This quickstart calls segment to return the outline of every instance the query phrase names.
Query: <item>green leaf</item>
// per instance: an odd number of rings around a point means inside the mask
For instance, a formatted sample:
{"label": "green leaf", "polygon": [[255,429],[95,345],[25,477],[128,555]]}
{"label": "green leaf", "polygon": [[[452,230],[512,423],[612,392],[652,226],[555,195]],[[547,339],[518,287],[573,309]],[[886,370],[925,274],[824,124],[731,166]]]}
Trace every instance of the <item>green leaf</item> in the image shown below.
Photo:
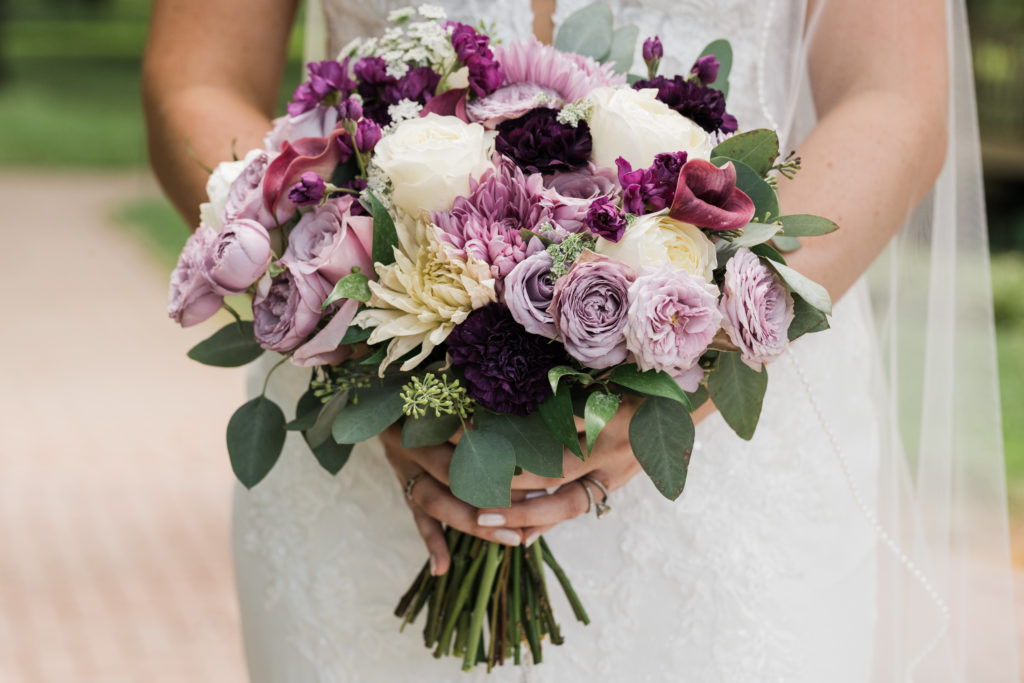
{"label": "green leaf", "polygon": [[800,240],[796,237],[795,237],[778,234],[773,237],[773,242],[776,248],[781,252],[790,253],[798,250],[802,247]]}
{"label": "green leaf", "polygon": [[555,36],[554,45],[558,50],[580,54],[600,61],[611,51],[613,34],[613,18],[611,10],[605,3],[593,3],[578,10],[567,17]]}
{"label": "green leaf", "polygon": [[764,177],[772,167],[779,155],[779,141],[776,132],[769,129],[756,129],[730,137],[719,144],[712,150],[711,157],[723,157],[735,162],[744,163],[757,173],[759,177]]}
{"label": "green leaf", "polygon": [[714,55],[720,63],[719,70],[715,81],[709,85],[719,90],[727,97],[729,92],[729,85],[728,78],[730,74],[733,58],[732,48],[730,44],[727,40],[721,39],[714,41],[706,46],[700,55],[701,57],[707,55]]}
{"label": "green leaf", "polygon": [[632,418],[628,430],[631,447],[637,459],[660,493],[670,500],[675,500],[683,492],[695,434],[694,425],[687,409],[675,401],[659,397],[651,397],[644,401]]}
{"label": "green leaf", "polygon": [[385,358],[387,354],[387,345],[382,345],[374,351],[371,355],[360,361],[360,365],[375,366],[379,366]]}
{"label": "green leaf", "polygon": [[511,502],[510,489],[516,463],[516,456],[512,446],[502,435],[476,430],[466,430],[454,451],[449,470],[450,489],[455,496],[475,507],[481,508],[509,506]]}
{"label": "green leaf", "polygon": [[801,296],[793,294],[795,316],[788,329],[788,339],[792,341],[805,334],[823,331],[829,328],[829,323],[826,315],[809,304]]}
{"label": "green leaf", "polygon": [[363,328],[354,325],[349,327],[345,334],[339,344],[355,344],[367,340],[375,328]]}
{"label": "green leaf", "polygon": [[639,33],[639,27],[635,25],[627,25],[614,30],[612,37],[610,50],[602,62],[614,62],[614,73],[624,74],[631,68],[634,58],[636,44]]}
{"label": "green leaf", "polygon": [[370,300],[371,294],[368,284],[369,279],[365,274],[354,272],[340,279],[321,306],[321,310],[326,309],[328,306],[341,299],[354,299],[364,303]]}
{"label": "green leaf", "polygon": [[740,236],[732,240],[732,246],[736,248],[745,247],[749,248],[766,242],[772,239],[781,228],[782,226],[776,223],[766,224],[753,222],[744,227]]}
{"label": "green leaf", "polygon": [[763,366],[760,372],[754,371],[742,362],[738,353],[732,352],[720,352],[715,368],[708,377],[707,386],[710,397],[726,422],[741,438],[748,440],[752,438],[759,420],[763,399],[767,386],[768,378]]}
{"label": "green leaf", "polygon": [[830,314],[832,310],[832,305],[829,293],[823,286],[811,280],[797,271],[783,264],[770,260],[764,261],[777,272],[794,293],[806,300],[808,304],[824,313]]}
{"label": "green leaf", "polygon": [[687,393],[693,411],[695,411],[701,407],[708,399],[708,392],[705,386],[702,384],[698,386],[697,391]]}
{"label": "green leaf", "polygon": [[313,426],[302,433],[308,444],[315,454],[315,449],[326,442],[334,443],[332,436],[332,430],[334,419],[345,407],[348,401],[348,392],[341,392],[330,398],[320,411]]}
{"label": "green leaf", "polygon": [[574,420],[571,392],[567,386],[560,386],[557,392],[540,404],[539,411],[550,432],[556,439],[580,458],[584,458]]}
{"label": "green leaf", "polygon": [[332,428],[332,436],[337,443],[358,443],[375,437],[401,417],[404,404],[401,394],[404,378],[390,377],[382,381],[376,381],[368,388],[362,388],[352,392],[352,396],[348,404],[335,418]]}
{"label": "green leaf", "polygon": [[553,368],[548,372],[548,378],[553,392],[557,391],[560,380],[566,376],[570,376],[578,378],[585,387],[593,382],[593,378],[590,374],[579,371],[569,366],[561,365]]}
{"label": "green leaf", "polygon": [[462,423],[457,415],[444,415],[438,416],[431,410],[421,418],[407,418],[402,428],[401,439],[401,445],[405,448],[415,448],[440,445],[454,435]]}
{"label": "green leaf", "polygon": [[832,221],[820,216],[805,214],[786,215],[779,218],[783,226],[782,234],[788,237],[808,236],[818,236],[828,234],[839,229],[838,225]]}
{"label": "green leaf", "polygon": [[287,423],[286,428],[289,431],[305,431],[309,429],[314,425],[319,414],[325,405],[318,397],[314,395],[313,390],[310,388],[301,396],[297,404],[295,415],[295,419]]}
{"label": "green leaf", "polygon": [[[754,203],[755,207],[754,221],[764,223],[773,223],[779,218],[779,207],[776,193],[769,184],[745,163],[733,161],[737,174],[737,187],[749,196]],[[712,159],[713,164],[722,157],[717,157]]]}
{"label": "green leaf", "polygon": [[263,349],[255,341],[253,333],[253,323],[248,321],[230,323],[188,351],[188,357],[201,363],[217,367],[238,367],[246,364],[256,359],[263,353]]}
{"label": "green leaf", "polygon": [[478,431],[497,434],[506,439],[512,446],[515,453],[516,463],[521,468],[539,476],[555,478],[563,476],[563,446],[552,434],[540,414],[536,412],[524,417],[507,414],[501,414],[477,407],[474,417]]}
{"label": "green leaf", "polygon": [[242,405],[230,418],[227,429],[227,446],[233,471],[240,482],[247,488],[251,488],[260,482],[270,471],[279,458],[286,436],[284,415],[280,408],[272,401],[263,396],[259,396]]}
{"label": "green leaf", "polygon": [[658,396],[677,401],[689,409],[689,402],[685,393],[674,379],[664,371],[642,371],[634,364],[627,364],[615,367],[609,377],[610,381],[648,396]]}
{"label": "green leaf", "polygon": [[310,446],[312,453],[323,468],[333,475],[337,474],[347,462],[355,444],[340,444],[335,442],[331,439],[327,439],[315,447]]}
{"label": "green leaf", "polygon": [[595,391],[589,395],[586,402],[584,418],[585,423],[588,452],[592,451],[594,444],[600,433],[617,412],[620,402],[620,396],[602,391]]}
{"label": "green leaf", "polygon": [[768,244],[760,244],[750,248],[754,254],[785,265],[786,262],[783,256],[774,248]]}
{"label": "green leaf", "polygon": [[376,197],[372,192],[367,192],[370,201],[373,226],[372,257],[373,262],[388,265],[395,261],[394,248],[398,246],[398,238],[393,220],[386,208]]}

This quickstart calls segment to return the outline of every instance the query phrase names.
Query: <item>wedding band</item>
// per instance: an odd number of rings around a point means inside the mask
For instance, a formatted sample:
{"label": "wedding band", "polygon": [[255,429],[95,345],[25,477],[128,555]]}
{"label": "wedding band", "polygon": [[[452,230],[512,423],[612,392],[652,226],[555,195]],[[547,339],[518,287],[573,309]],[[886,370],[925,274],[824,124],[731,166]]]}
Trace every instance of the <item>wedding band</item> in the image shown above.
{"label": "wedding band", "polygon": [[424,472],[421,472],[409,478],[406,482],[404,490],[407,500],[413,501],[412,493],[413,489],[416,484],[424,474]]}
{"label": "wedding band", "polygon": [[[596,517],[599,519],[611,511],[611,507],[608,503],[609,493],[606,487],[599,481],[591,477],[582,477],[579,481],[588,495],[588,505],[586,513],[589,513],[592,507],[595,509]],[[587,484],[588,482],[598,487],[604,495],[603,500],[596,501],[590,488]]]}

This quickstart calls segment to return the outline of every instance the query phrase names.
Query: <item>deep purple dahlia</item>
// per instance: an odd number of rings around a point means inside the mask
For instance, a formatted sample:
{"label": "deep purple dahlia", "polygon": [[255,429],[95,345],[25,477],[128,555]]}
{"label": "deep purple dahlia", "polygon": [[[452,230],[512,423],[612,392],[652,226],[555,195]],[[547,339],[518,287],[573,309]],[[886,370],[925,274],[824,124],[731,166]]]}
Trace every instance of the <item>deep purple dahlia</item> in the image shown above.
{"label": "deep purple dahlia", "polygon": [[549,370],[567,360],[561,345],[543,337],[529,333],[514,320],[507,307],[497,302],[471,312],[464,322],[456,326],[447,339],[448,352],[454,365],[463,371],[467,384],[467,393],[483,406],[500,413],[508,413],[525,416],[536,410],[537,406],[552,393],[547,375]]}
{"label": "deep purple dahlia", "polygon": [[732,133],[737,130],[737,120],[725,111],[725,98],[721,91],[715,89],[677,75],[672,80],[659,75],[652,79],[638,81],[632,86],[636,89],[654,88],[658,90],[657,98],[679,113],[695,122],[708,132]]}
{"label": "deep purple dahlia", "polygon": [[592,148],[592,138],[587,123],[582,121],[575,127],[557,122],[558,111],[542,107],[533,110],[521,117],[504,121],[497,126],[499,134],[496,141],[496,151],[514,160],[519,167],[529,172],[547,174],[586,167]]}

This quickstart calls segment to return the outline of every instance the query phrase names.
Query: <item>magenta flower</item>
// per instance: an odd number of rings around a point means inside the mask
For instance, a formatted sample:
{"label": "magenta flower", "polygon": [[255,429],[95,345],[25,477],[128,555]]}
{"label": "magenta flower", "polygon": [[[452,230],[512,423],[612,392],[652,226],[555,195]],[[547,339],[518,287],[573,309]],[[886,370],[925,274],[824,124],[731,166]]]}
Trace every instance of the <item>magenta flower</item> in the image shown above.
{"label": "magenta flower", "polygon": [[723,315],[722,325],[731,340],[740,350],[742,362],[758,372],[762,363],[769,362],[779,356],[785,349],[788,343],[788,328],[794,317],[794,304],[792,296],[780,279],[761,259],[747,248],[741,248],[726,264],[722,296],[719,307]]}
{"label": "magenta flower", "polygon": [[709,229],[726,231],[741,229],[749,223],[755,212],[753,201],[743,192],[736,187],[736,170],[731,161],[719,168],[706,161],[696,159],[686,163],[681,170],[671,207],[670,216],[682,222]]}
{"label": "magenta flower", "polygon": [[201,225],[188,239],[181,252],[176,266],[171,275],[168,305],[168,316],[186,328],[204,321],[212,316],[220,309],[223,300],[221,295],[214,291],[212,284],[205,275],[205,261],[217,238],[217,233],[213,228]]}

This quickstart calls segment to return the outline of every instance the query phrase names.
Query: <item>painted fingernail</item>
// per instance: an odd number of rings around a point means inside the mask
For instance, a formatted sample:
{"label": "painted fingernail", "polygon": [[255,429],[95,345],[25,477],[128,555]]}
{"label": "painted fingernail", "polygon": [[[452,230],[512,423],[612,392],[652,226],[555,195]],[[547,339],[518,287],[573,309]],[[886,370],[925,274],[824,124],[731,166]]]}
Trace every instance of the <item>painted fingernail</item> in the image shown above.
{"label": "painted fingernail", "polygon": [[526,492],[523,496],[524,500],[528,500],[548,495],[548,491],[542,489],[540,490],[534,490]]}
{"label": "painted fingernail", "polygon": [[499,542],[506,545],[517,546],[521,544],[521,538],[519,534],[509,529],[500,529],[494,532],[494,538]]}
{"label": "painted fingernail", "polygon": [[504,526],[506,522],[504,515],[497,513],[486,513],[478,515],[477,525],[488,527]]}
{"label": "painted fingernail", "polygon": [[437,568],[437,559],[435,555],[431,554],[429,558],[430,574],[433,575],[437,575],[436,566]]}
{"label": "painted fingernail", "polygon": [[534,532],[527,538],[524,545],[528,547],[533,545],[534,542],[542,535],[541,532]]}

